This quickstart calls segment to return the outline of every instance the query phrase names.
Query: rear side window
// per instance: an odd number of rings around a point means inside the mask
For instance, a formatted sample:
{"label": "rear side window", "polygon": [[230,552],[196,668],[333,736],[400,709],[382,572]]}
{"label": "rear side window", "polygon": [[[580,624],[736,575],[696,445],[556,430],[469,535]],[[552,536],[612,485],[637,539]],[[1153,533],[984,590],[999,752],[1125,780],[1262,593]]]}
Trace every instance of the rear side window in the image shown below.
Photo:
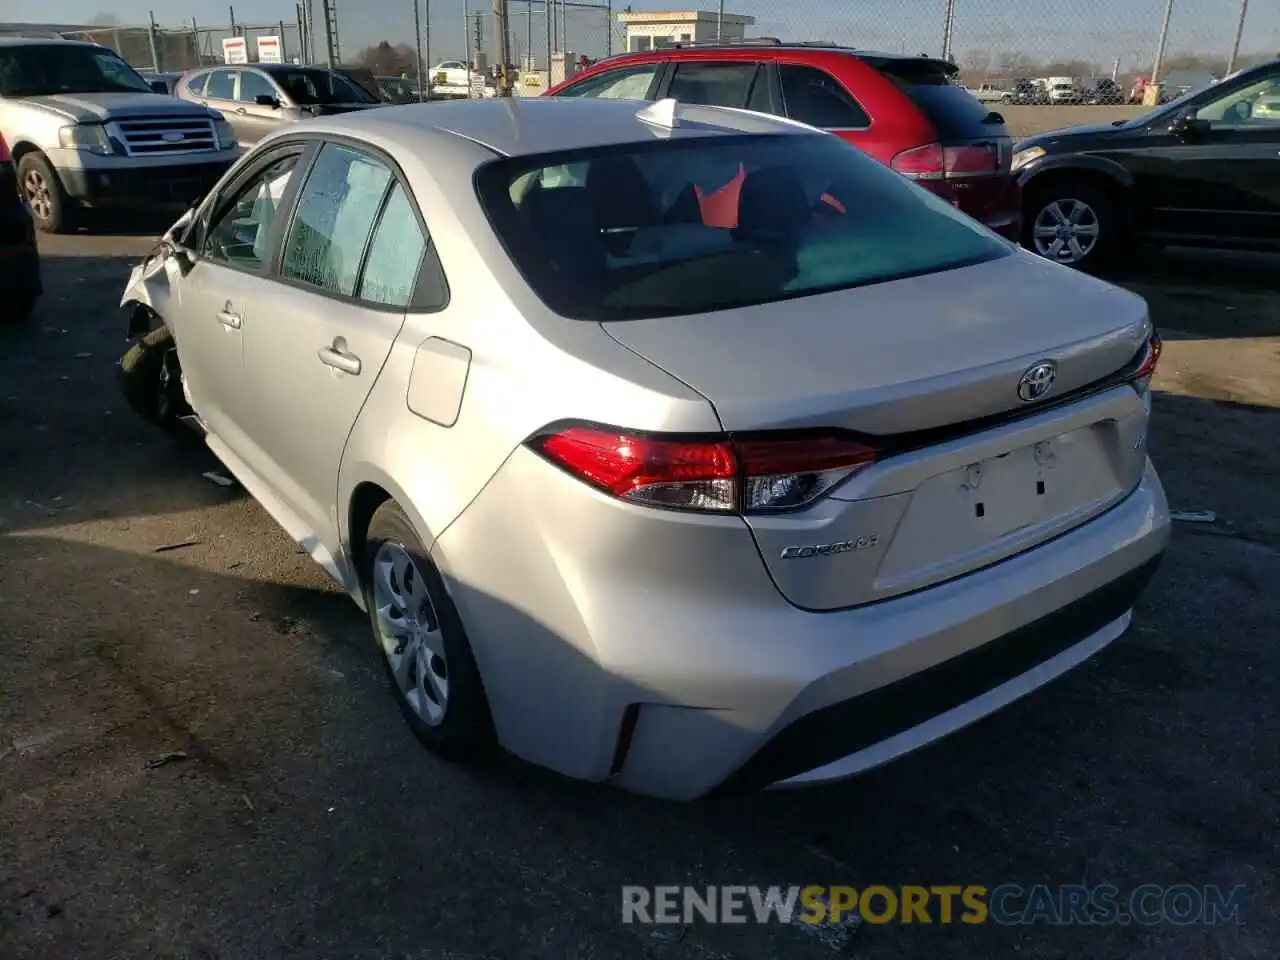
{"label": "rear side window", "polygon": [[784,64],[779,66],[782,88],[789,117],[812,126],[828,129],[843,128],[864,128],[870,125],[870,118],[837,81],[822,70],[805,66]]}
{"label": "rear side window", "polygon": [[757,67],[756,63],[681,63],[677,65],[666,95],[683,103],[742,108],[746,106]]}
{"label": "rear side window", "polygon": [[498,159],[481,168],[477,177],[478,195],[500,239],[530,286],[551,308],[566,317],[602,321],[697,313],[764,303],[938,271],[1010,255],[1008,247],[948,203],[913,184],[839,138],[824,133],[680,138],[537,156]]}
{"label": "rear side window", "polygon": [[586,98],[643,100],[647,98],[648,92],[661,65],[655,63],[616,69],[583,80],[558,93],[559,97],[582,97]]}
{"label": "rear side window", "polygon": [[392,177],[391,170],[361,152],[327,143],[317,157],[299,198],[296,214],[285,247],[282,275],[332,293],[350,297],[354,295],[366,247]]}
{"label": "rear side window", "polygon": [[193,78],[187,82],[187,88],[189,92],[198,97],[203,97],[205,88],[208,78],[208,74],[202,74]]}
{"label": "rear side window", "polygon": [[402,186],[397,182],[394,186],[373,236],[365,269],[360,281],[358,297],[368,302],[405,308],[410,301],[427,242],[410,201]]}
{"label": "rear side window", "polygon": [[233,86],[233,77],[231,71],[220,70],[210,74],[204,92],[204,96],[210,99],[230,100],[234,99]]}
{"label": "rear side window", "polygon": [[1001,117],[952,80],[953,68],[942,61],[902,59],[904,60],[867,61],[892,81],[914,102],[944,140],[1001,137],[1009,135]]}

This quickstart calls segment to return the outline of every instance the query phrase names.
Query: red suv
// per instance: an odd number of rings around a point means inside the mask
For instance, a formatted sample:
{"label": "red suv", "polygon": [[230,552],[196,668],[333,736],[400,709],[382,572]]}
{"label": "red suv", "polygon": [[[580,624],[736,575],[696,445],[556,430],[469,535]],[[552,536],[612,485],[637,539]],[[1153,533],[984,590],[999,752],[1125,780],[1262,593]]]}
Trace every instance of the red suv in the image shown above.
{"label": "red suv", "polygon": [[1001,117],[953,82],[956,65],[927,57],[874,53],[825,44],[756,40],[743,43],[715,45],[681,44],[645,52],[621,54],[601,61],[548,91],[546,95],[651,100],[670,98],[683,102],[749,109],[790,118],[828,130],[913,179],[1010,240],[1020,239],[1021,193],[1010,168],[1013,141]]}

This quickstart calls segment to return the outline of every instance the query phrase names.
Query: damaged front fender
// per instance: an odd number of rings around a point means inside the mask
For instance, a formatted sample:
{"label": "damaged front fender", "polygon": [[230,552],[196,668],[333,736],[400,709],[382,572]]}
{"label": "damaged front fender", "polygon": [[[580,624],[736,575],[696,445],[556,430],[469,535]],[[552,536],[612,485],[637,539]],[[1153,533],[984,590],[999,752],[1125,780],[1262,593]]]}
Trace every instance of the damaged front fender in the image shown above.
{"label": "damaged front fender", "polygon": [[177,288],[189,268],[190,258],[176,240],[191,222],[194,215],[193,209],[182,216],[164,235],[146,259],[132,268],[120,302],[121,308],[130,308],[127,332],[126,336],[131,339],[144,334],[162,322],[170,302],[175,297]]}

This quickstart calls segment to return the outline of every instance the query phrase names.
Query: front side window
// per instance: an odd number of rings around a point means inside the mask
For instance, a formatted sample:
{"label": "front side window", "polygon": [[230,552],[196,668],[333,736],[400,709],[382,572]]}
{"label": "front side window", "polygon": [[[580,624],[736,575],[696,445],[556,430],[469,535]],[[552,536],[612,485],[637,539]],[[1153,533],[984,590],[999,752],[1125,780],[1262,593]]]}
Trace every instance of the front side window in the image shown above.
{"label": "front side window", "polygon": [[930,273],[1011,255],[1009,248],[947,202],[918,187],[838,138],[817,133],[689,138],[497,160],[480,169],[476,188],[497,234],[530,286],[551,308],[567,317],[602,321],[705,312],[774,301]]}
{"label": "front side window", "polygon": [[281,273],[285,278],[300,281],[323,291],[349,297],[355,296],[366,249],[393,175],[385,165],[361,152],[334,144],[325,144],[318,155],[300,195],[290,233],[286,241]]}
{"label": "front side window", "polygon": [[152,92],[148,81],[112,51],[90,46],[36,43],[0,47],[0,96],[17,97],[81,93]]}
{"label": "front side window", "polygon": [[602,73],[574,84],[557,94],[562,97],[577,97],[605,99],[645,100],[659,68],[659,64],[646,64],[641,66],[626,67]]}
{"label": "front side window", "polygon": [[252,104],[256,103],[259,96],[263,96],[275,98],[278,96],[277,90],[267,78],[258,73],[245,71],[241,73],[238,94],[238,101]]}
{"label": "front side window", "polygon": [[1249,128],[1260,125],[1273,126],[1280,125],[1280,76],[1273,75],[1253,82],[1246,86],[1218,96],[1197,110],[1196,119],[1207,121],[1215,128],[1230,127],[1242,127]]}
{"label": "front side window", "polygon": [[295,154],[283,158],[271,164],[241,189],[235,198],[218,216],[207,231],[203,252],[207,259],[255,272],[260,269],[267,252],[269,233],[279,213],[285,193],[297,166],[299,156]]}

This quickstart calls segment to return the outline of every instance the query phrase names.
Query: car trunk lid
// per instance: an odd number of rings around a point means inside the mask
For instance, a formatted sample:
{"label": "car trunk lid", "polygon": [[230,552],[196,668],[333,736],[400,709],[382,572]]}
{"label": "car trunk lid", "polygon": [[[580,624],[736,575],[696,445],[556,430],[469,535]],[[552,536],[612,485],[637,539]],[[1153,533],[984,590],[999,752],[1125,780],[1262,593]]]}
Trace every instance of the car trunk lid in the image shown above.
{"label": "car trunk lid", "polygon": [[[852,432],[882,450],[881,458],[806,510],[746,517],[778,588],[794,603],[810,609],[836,609],[909,592],[993,563],[1081,524],[1123,498],[1139,482],[1145,462],[1146,411],[1139,393],[1126,385],[1105,390],[1104,383],[1138,356],[1151,329],[1141,298],[1062,268],[1017,254],[977,266],[764,306],[692,316],[607,323],[602,326],[615,339],[708,397],[729,434],[821,429]],[[1057,369],[1051,387],[1036,403],[1019,396],[1020,379],[1045,360]]]}

